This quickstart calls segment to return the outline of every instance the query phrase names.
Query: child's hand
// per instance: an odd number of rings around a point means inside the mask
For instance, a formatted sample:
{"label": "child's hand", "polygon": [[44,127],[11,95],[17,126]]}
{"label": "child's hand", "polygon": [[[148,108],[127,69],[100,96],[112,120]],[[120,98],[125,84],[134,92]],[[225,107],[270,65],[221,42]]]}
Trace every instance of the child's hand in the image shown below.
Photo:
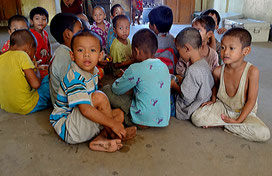
{"label": "child's hand", "polygon": [[44,65],[46,64],[42,65],[38,65],[38,68],[41,70],[47,70],[48,69],[48,65]]}
{"label": "child's hand", "polygon": [[221,114],[221,118],[224,122],[229,123],[238,123],[236,120],[229,117],[223,114]]}
{"label": "child's hand", "polygon": [[123,123],[118,122],[114,122],[114,123],[111,129],[112,129],[113,132],[121,139],[125,137],[126,137],[126,131],[123,125],[121,124]]}
{"label": "child's hand", "polygon": [[217,30],[217,32],[218,34],[222,34],[226,32],[228,30],[225,28],[221,28]]}
{"label": "child's hand", "polygon": [[121,63],[115,63],[114,66],[116,68],[120,68],[124,65]]}
{"label": "child's hand", "polygon": [[201,104],[201,107],[203,107],[207,105],[210,105],[214,103],[213,101],[207,101],[209,102],[205,102]]}

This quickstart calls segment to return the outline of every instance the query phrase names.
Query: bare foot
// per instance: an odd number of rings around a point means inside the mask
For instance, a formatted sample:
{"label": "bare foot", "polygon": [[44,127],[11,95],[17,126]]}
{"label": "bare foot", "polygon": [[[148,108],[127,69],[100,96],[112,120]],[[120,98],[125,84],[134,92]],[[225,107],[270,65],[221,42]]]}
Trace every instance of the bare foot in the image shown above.
{"label": "bare foot", "polygon": [[150,128],[149,126],[139,125],[137,126],[141,129],[145,129]]}
{"label": "bare foot", "polygon": [[225,126],[203,126],[201,127],[205,129],[210,128],[219,128],[217,127],[222,128]]}
{"label": "bare foot", "polygon": [[121,140],[124,141],[134,138],[136,135],[137,128],[134,126],[126,128],[125,129],[127,133],[127,135]]}
{"label": "bare foot", "polygon": [[106,138],[102,139],[102,137],[100,141],[100,139],[98,140],[92,141],[89,143],[89,147],[91,150],[107,152],[114,152],[122,148],[123,146],[120,139],[111,139],[113,140],[105,139]]}

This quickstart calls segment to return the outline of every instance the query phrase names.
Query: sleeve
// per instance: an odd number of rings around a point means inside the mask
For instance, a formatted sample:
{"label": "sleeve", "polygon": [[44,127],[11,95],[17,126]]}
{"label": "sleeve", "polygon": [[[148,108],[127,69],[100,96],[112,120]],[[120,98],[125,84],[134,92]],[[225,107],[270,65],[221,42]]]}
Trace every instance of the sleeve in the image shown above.
{"label": "sleeve", "polygon": [[193,72],[192,70],[188,70],[188,73],[186,74],[184,79],[180,87],[181,89],[183,99],[186,101],[186,104],[191,104],[195,99],[197,95],[200,88],[200,85],[198,84],[197,77]]}
{"label": "sleeve", "polygon": [[91,106],[91,101],[89,96],[87,92],[86,85],[82,80],[74,78],[70,83],[67,78],[66,76],[63,81],[62,83],[61,81],[61,85],[67,96],[69,108],[70,107],[72,108],[80,104],[90,104]]}
{"label": "sleeve", "polygon": [[20,61],[20,65],[22,69],[23,70],[30,69],[34,69],[35,67],[33,63],[27,53],[22,52],[18,58],[20,58],[19,61]]}
{"label": "sleeve", "polygon": [[121,95],[125,93],[131,89],[131,88],[135,87],[139,78],[137,77],[133,74],[133,70],[131,66],[124,72],[124,73],[121,78],[118,79],[113,83],[112,88],[113,93],[118,94],[116,95]]}

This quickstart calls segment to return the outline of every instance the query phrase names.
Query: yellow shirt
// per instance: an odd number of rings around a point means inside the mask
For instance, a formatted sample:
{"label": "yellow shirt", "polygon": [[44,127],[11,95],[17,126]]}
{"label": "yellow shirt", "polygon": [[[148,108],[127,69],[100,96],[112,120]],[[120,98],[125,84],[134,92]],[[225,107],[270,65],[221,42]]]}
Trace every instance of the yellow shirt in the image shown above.
{"label": "yellow shirt", "polygon": [[22,51],[8,51],[0,56],[0,108],[8,112],[14,113],[25,114],[30,113],[34,108],[39,100],[39,96],[37,90],[31,88],[27,81],[23,70],[28,69],[34,68],[32,61],[26,53]]}
{"label": "yellow shirt", "polygon": [[116,38],[113,40],[113,42],[110,48],[110,54],[113,60],[112,62],[115,63],[120,63],[125,61],[129,59],[130,59],[130,58],[132,54],[131,46],[130,44],[130,40],[128,39],[127,38],[128,44],[126,45],[122,43]]}

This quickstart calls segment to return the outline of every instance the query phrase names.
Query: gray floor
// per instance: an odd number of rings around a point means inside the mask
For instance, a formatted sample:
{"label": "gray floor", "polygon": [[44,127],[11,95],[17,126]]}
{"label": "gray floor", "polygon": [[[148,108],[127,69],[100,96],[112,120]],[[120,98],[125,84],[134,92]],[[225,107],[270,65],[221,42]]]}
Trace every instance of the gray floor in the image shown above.
{"label": "gray floor", "polygon": [[[55,133],[49,122],[48,118],[52,109],[48,109],[43,111],[28,115],[11,114],[0,110],[0,176],[17,175],[23,176],[36,175],[46,176],[48,175],[65,176],[84,175],[108,176],[112,175],[151,176],[175,176],[184,175],[201,176],[212,175],[216,176],[221,175],[235,176],[239,175],[250,176],[272,176],[272,169],[271,165],[272,161],[272,139],[265,143],[257,143],[248,141],[232,135],[228,134],[217,128],[205,129],[197,128],[188,121],[181,121],[171,118],[169,127],[157,129],[156,128],[138,131],[136,138],[125,143],[123,148],[119,151],[114,153],[109,153],[95,152],[88,149],[88,142],[76,145],[69,145],[64,143]],[[258,115],[267,125],[272,130],[272,122],[271,118],[272,110],[272,95],[271,93],[272,81],[271,77],[272,73],[271,64],[272,66],[272,42],[266,43],[254,43],[252,47],[252,53],[245,59],[256,65],[260,70],[260,75],[259,106]],[[8,37],[5,33],[5,29],[0,29],[1,46]],[[174,26],[171,32],[175,35],[183,26]],[[131,29],[132,33],[140,27],[138,26]]]}

